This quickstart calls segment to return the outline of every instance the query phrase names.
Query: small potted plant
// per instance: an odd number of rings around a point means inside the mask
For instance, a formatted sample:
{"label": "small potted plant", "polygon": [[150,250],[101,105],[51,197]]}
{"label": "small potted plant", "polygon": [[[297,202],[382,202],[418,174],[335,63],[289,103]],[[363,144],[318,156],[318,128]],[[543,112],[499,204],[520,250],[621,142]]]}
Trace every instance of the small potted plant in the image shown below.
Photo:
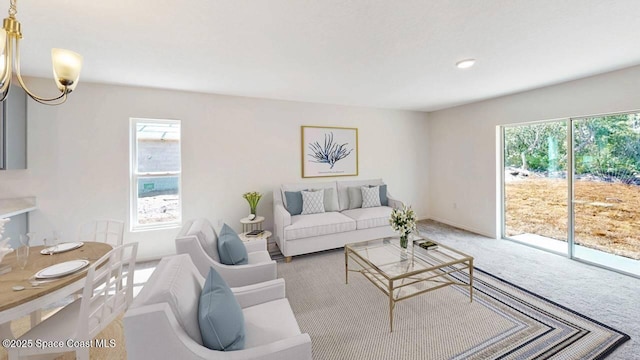
{"label": "small potted plant", "polygon": [[417,231],[416,218],[415,212],[411,209],[413,208],[405,206],[401,209],[393,209],[389,221],[391,226],[393,230],[399,233],[400,237],[400,244],[403,249],[406,249],[408,244],[408,236],[413,232]]}
{"label": "small potted plant", "polygon": [[249,217],[252,221],[256,216],[256,210],[258,203],[260,200],[262,196],[262,194],[257,192],[248,192],[243,194],[243,196],[247,201],[249,203],[250,209],[250,217]]}

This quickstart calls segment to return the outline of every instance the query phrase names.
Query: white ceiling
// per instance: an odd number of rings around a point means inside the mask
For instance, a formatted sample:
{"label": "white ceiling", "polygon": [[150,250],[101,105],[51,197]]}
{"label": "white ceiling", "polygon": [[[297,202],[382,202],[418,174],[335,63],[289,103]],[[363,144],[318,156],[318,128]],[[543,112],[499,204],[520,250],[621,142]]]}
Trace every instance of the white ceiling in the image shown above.
{"label": "white ceiling", "polygon": [[[98,1],[76,0],[19,0],[17,18],[22,22],[24,38],[21,44],[23,74],[51,78],[49,52],[52,47],[69,48],[85,56],[79,92],[83,81],[133,85],[264,98],[430,111],[539,87],[640,64],[640,37],[637,29],[640,0],[397,0],[182,0],[116,0]],[[456,61],[469,57],[478,58],[475,68],[460,70],[454,66]]]}

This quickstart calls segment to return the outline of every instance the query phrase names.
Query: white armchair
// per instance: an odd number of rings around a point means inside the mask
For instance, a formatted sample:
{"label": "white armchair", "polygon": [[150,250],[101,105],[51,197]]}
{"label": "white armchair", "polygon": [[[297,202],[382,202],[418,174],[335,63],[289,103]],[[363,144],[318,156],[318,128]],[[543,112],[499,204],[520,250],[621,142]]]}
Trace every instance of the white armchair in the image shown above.
{"label": "white armchair", "polygon": [[248,359],[312,359],[311,341],[308,334],[302,334],[287,299],[283,279],[272,280],[268,282],[232,289],[242,309],[245,322],[245,349],[227,352],[211,350],[203,346],[198,323],[198,305],[200,293],[205,280],[186,254],[163,258],[155,271],[123,318],[128,359],[231,359],[235,360]]}
{"label": "white armchair", "polygon": [[271,259],[267,249],[265,239],[257,239],[244,243],[248,254],[248,264],[242,265],[225,265],[220,262],[217,245],[217,235],[208,219],[197,219],[185,223],[175,241],[177,254],[188,254],[203,278],[208,275],[210,267],[214,267],[217,272],[223,277],[230,287],[238,287],[277,279],[277,263]]}

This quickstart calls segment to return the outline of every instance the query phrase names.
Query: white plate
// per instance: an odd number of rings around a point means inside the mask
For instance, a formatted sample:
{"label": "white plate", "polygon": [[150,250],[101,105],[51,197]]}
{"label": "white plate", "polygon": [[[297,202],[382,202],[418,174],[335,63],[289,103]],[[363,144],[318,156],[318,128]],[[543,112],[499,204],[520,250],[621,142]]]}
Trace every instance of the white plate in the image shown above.
{"label": "white plate", "polygon": [[55,254],[73,250],[80,247],[84,245],[84,243],[82,242],[65,242],[67,243],[62,243],[55,246],[49,247],[41,250],[40,253],[44,255],[49,255],[51,251]]}
{"label": "white plate", "polygon": [[36,273],[34,277],[41,279],[54,278],[63,276],[71,274],[87,266],[90,262],[87,260],[73,260],[62,263],[56,264],[41,270]]}

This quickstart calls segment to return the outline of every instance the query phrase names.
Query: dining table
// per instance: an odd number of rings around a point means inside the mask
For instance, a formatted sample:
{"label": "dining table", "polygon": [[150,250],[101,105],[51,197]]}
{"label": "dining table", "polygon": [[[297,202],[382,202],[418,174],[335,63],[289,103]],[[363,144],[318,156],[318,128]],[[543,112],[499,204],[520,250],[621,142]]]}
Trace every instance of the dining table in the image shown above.
{"label": "dining table", "polygon": [[[12,270],[0,276],[0,339],[13,339],[14,337],[10,327],[11,321],[31,314],[31,327],[35,326],[40,320],[40,311],[47,306],[60,301],[80,291],[84,286],[88,268],[113,248],[110,244],[98,242],[87,242],[75,249],[63,252],[51,254],[42,254],[41,250],[45,249],[45,246],[38,246],[30,247],[28,260],[24,270],[17,265],[16,250],[4,257],[1,264],[11,266]],[[43,280],[34,278],[37,272],[50,266],[73,260],[87,260],[89,264],[80,270],[65,276]]]}

